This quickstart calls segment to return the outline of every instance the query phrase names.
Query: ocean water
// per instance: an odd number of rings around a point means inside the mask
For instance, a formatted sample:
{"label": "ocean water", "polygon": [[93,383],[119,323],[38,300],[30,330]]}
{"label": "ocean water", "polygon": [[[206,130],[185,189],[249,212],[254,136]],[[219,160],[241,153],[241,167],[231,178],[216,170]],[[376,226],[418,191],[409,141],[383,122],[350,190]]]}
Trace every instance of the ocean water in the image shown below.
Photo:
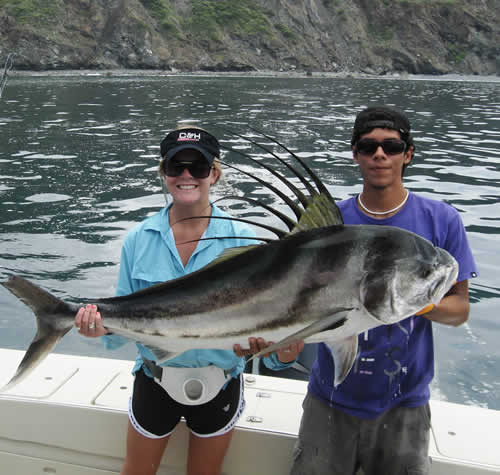
{"label": "ocean water", "polygon": [[[359,192],[362,184],[348,145],[355,114],[366,106],[385,103],[403,108],[410,117],[418,151],[405,176],[406,187],[412,191],[450,203],[460,211],[481,275],[470,283],[471,312],[469,321],[457,329],[435,324],[436,376],[431,388],[434,398],[500,410],[500,282],[498,276],[500,265],[500,80],[496,78],[458,78],[365,79],[325,77],[273,77],[134,75],[58,75],[11,76],[0,101],[0,281],[12,273],[23,275],[66,300],[114,295],[122,239],[130,228],[165,205],[166,199],[157,174],[160,140],[180,122],[201,124],[220,138],[223,144],[260,158],[267,154],[237,135],[248,135],[284,158],[288,154],[255,131],[262,131],[280,141],[310,164],[338,200]],[[26,349],[36,330],[31,311],[4,289],[0,287],[0,347]],[[213,190],[213,199],[243,193],[285,211],[284,204],[249,176],[225,167],[223,181]],[[57,345],[56,352],[133,359],[136,348],[132,343],[114,352],[105,351],[99,341],[87,339],[72,331]],[[219,204],[235,215],[277,224],[264,210],[235,200],[223,200]],[[241,155],[226,152],[223,159],[282,188],[273,176]]]}

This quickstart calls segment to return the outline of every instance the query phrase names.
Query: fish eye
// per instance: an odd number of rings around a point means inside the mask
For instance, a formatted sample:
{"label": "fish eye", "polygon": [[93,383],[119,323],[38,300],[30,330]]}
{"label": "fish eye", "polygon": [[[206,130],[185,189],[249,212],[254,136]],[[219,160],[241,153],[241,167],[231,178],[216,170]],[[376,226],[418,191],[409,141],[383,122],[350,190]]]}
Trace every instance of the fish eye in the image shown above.
{"label": "fish eye", "polygon": [[432,272],[433,271],[429,268],[427,268],[423,270],[421,276],[425,279],[431,276]]}

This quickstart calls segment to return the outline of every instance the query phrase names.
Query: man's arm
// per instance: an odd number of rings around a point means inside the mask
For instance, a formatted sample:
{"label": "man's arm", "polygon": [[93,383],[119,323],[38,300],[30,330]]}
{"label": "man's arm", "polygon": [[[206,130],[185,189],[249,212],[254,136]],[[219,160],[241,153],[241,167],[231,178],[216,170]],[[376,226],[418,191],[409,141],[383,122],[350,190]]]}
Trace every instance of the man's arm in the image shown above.
{"label": "man's arm", "polygon": [[463,281],[456,283],[445,296],[438,305],[434,306],[432,310],[426,313],[422,314],[422,316],[432,321],[453,326],[458,326],[466,322],[468,318],[470,309],[468,285],[468,280],[463,280]]}

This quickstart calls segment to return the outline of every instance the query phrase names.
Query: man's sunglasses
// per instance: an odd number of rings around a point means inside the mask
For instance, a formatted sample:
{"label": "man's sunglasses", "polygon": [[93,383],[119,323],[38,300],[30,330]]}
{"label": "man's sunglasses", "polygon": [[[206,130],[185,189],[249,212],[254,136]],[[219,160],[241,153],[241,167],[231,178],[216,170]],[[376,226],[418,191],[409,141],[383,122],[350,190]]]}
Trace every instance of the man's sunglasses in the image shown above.
{"label": "man's sunglasses", "polygon": [[406,150],[407,146],[406,142],[402,140],[396,139],[386,139],[380,142],[376,140],[372,139],[365,138],[358,141],[356,145],[356,151],[363,155],[373,155],[377,150],[380,145],[386,155],[396,155],[402,153]]}
{"label": "man's sunglasses", "polygon": [[207,178],[210,174],[212,167],[206,160],[199,160],[187,162],[180,162],[173,159],[167,160],[164,167],[166,175],[170,177],[177,177],[181,175],[186,168],[188,170],[192,177],[198,179]]}

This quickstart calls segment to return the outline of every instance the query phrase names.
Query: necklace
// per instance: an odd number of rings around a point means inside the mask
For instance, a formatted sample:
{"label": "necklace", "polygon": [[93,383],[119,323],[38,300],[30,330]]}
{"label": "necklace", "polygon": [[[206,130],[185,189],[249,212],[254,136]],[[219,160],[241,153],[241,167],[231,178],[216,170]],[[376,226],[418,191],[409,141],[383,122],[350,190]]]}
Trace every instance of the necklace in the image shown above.
{"label": "necklace", "polygon": [[389,214],[398,210],[402,207],[403,207],[407,200],[409,196],[409,192],[410,191],[406,190],[406,195],[402,202],[397,206],[394,208],[390,210],[381,212],[369,210],[363,203],[361,199],[361,192],[358,196],[358,200],[361,207],[365,212],[375,215],[384,215]]}

